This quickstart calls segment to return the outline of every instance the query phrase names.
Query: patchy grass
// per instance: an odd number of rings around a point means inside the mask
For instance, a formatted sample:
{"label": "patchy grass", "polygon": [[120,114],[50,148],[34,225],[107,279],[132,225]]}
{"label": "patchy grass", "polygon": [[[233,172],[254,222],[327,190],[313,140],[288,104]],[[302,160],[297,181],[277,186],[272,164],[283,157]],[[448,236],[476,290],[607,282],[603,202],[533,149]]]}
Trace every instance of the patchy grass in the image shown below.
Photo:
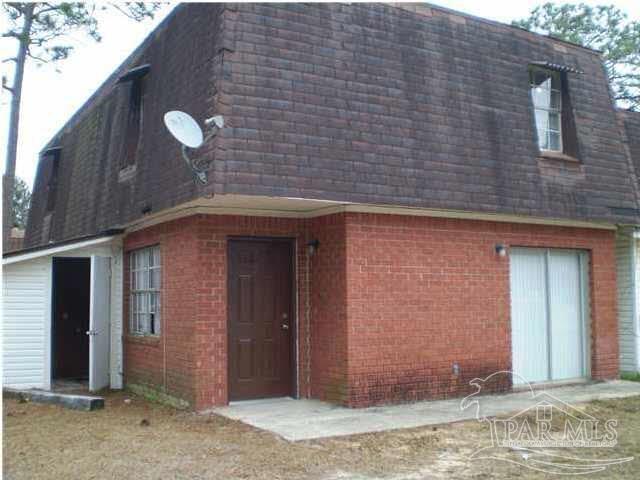
{"label": "patchy grass", "polygon": [[621,379],[631,381],[640,382],[640,372],[622,372],[621,375]]}
{"label": "patchy grass", "polygon": [[[287,442],[269,433],[214,415],[199,415],[177,410],[122,393],[108,393],[104,410],[93,412],[79,412],[52,406],[4,400],[4,471],[6,478],[16,479],[63,478],[86,479],[116,478],[155,479],[302,479],[306,478],[336,480],[450,478],[486,479],[491,478],[551,478],[546,475],[505,462],[467,459],[471,453],[490,441],[488,425],[472,422],[292,443]],[[618,418],[619,445],[610,449],[583,449],[571,453],[594,458],[640,456],[640,396],[625,399],[593,402],[584,407],[586,412],[600,419]],[[637,479],[640,462],[635,460],[586,478]]]}

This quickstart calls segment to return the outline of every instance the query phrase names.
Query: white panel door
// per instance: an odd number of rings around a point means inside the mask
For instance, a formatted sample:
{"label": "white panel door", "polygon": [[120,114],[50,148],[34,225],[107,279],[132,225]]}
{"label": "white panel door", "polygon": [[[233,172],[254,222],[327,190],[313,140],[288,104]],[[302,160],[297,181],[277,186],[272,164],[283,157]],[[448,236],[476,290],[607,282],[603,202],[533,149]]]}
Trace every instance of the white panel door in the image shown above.
{"label": "white panel door", "polygon": [[511,315],[512,337],[512,367],[514,384],[544,381],[548,379],[549,371],[547,300],[546,275],[546,251],[541,249],[515,249],[511,250],[510,259]]}
{"label": "white panel door", "polygon": [[549,304],[551,321],[550,326],[551,364],[551,379],[555,380],[579,378],[584,376],[583,347],[584,334],[582,324],[581,277],[580,252],[571,251],[551,250],[548,257],[549,273]]}
{"label": "white panel door", "polygon": [[95,256],[91,256],[90,315],[90,359],[89,387],[91,391],[99,390],[108,386],[110,382],[110,266],[110,258]]}
{"label": "white panel door", "polygon": [[587,375],[586,356],[586,281],[586,254],[576,250],[535,249],[531,248],[512,248],[510,256],[510,270],[513,380],[514,384],[581,378]]}

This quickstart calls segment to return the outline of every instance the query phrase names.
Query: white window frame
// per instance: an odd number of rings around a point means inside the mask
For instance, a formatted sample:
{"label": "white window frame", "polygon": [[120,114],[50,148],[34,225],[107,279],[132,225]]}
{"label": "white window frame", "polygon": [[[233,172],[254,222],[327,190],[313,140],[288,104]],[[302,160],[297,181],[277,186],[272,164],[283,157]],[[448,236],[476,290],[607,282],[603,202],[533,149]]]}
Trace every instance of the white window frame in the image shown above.
{"label": "white window frame", "polygon": [[[160,245],[150,246],[129,252],[130,287],[129,322],[129,334],[139,336],[159,336],[161,331],[161,298],[162,268]],[[155,271],[157,279],[156,285],[152,285]],[[142,280],[142,285],[137,284]],[[155,303],[151,300],[155,298]]]}
{"label": "white window frame", "polygon": [[[564,151],[563,143],[562,120],[562,80],[560,72],[540,67],[530,67],[530,93],[532,102],[534,109],[534,121],[538,139],[538,146],[541,151],[546,151],[560,153]],[[535,85],[533,81],[534,74],[538,72],[547,74],[552,81],[547,83],[550,86]],[[548,101],[546,105],[536,103],[535,91],[542,92],[548,92]],[[543,129],[539,128],[538,120],[538,114],[542,114],[546,116],[546,128]],[[557,134],[558,138],[558,149],[551,148],[551,134]],[[552,128],[550,119],[552,115],[557,115],[558,119],[558,130]],[[555,93],[557,96],[557,107],[552,106],[552,98]],[[555,78],[560,88],[553,88],[553,82]]]}

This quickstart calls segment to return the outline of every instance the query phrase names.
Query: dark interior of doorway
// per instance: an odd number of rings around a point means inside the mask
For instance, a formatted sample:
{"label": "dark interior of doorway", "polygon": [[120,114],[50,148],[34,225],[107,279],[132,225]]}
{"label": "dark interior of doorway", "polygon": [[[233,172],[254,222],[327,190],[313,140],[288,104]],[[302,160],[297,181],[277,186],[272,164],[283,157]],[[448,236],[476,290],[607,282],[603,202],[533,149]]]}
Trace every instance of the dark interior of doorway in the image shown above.
{"label": "dark interior of doorway", "polygon": [[89,371],[89,337],[86,333],[89,329],[90,295],[90,258],[53,258],[53,265],[52,332],[52,375],[54,380],[61,379],[70,379],[84,381],[88,379]]}

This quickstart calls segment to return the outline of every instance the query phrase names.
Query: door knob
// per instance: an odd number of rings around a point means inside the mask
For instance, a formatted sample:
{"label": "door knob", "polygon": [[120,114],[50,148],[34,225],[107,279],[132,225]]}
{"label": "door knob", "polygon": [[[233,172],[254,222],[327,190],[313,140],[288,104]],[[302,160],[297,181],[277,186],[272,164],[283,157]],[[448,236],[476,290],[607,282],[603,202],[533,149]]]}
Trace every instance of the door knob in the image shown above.
{"label": "door knob", "polygon": [[287,324],[282,324],[281,326],[283,330],[287,330],[289,329],[289,325]]}

